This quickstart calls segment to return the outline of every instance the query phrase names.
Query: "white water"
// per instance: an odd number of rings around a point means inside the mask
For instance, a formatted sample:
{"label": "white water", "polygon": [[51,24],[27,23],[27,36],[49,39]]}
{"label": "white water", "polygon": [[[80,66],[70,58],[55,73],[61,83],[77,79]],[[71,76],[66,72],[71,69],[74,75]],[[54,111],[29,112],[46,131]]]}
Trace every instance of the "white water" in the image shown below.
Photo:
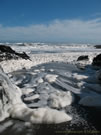
{"label": "white water", "polygon": [[[18,51],[26,51],[30,56],[32,60],[22,60],[24,59],[3,61],[0,63],[5,73],[3,73],[1,69],[0,76],[0,83],[1,81],[0,91],[5,91],[6,94],[3,94],[3,101],[5,105],[2,104],[2,98],[0,101],[0,121],[1,121],[10,116],[10,117],[33,123],[59,123],[72,120],[72,115],[68,114],[64,108],[65,107],[70,105],[75,102],[75,94],[80,97],[79,104],[86,106],[101,106],[101,96],[100,92],[101,88],[98,78],[100,73],[96,73],[96,70],[92,69],[90,66],[84,71],[77,68],[78,67],[87,65],[91,64],[92,60],[96,55],[100,53],[99,49],[94,52],[95,49],[91,48],[87,46],[83,46],[79,49],[80,46],[72,46],[71,48],[67,46],[67,47],[63,45],[61,46],[56,45],[54,46],[32,44],[30,46],[27,44],[23,46],[19,46],[19,44],[12,46]],[[89,55],[89,60],[87,61],[77,62],[77,58],[81,55]],[[41,52],[39,53],[33,54],[33,51]],[[21,100],[21,96],[23,97],[23,101]],[[8,79],[7,75],[10,77]],[[8,102],[6,105],[6,100]],[[55,53],[53,52],[55,49]],[[67,51],[70,50],[71,52]]]}

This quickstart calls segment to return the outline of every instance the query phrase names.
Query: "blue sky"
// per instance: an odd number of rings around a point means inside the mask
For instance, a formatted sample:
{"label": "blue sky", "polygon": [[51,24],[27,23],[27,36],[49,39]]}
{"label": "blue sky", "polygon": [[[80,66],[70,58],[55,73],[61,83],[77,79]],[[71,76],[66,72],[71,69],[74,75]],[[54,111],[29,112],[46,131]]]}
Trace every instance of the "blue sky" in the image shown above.
{"label": "blue sky", "polygon": [[100,39],[101,31],[101,0],[0,0],[0,41],[16,41],[20,42],[21,41],[31,41],[35,42],[39,41],[44,42],[63,42],[74,43],[72,42],[79,43],[101,43],[101,37]]}

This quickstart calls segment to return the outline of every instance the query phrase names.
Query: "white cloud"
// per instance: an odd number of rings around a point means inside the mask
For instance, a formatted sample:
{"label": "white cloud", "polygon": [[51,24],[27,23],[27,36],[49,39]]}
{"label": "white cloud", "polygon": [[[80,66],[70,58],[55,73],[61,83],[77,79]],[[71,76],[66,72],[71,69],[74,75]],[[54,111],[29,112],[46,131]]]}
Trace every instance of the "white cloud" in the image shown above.
{"label": "white cloud", "polygon": [[18,41],[22,40],[21,41],[27,40],[32,41],[51,41],[72,42],[89,42],[100,43],[101,41],[101,18],[97,18],[99,19],[87,20],[55,20],[51,22],[47,25],[48,24],[39,24],[26,26],[6,27],[2,26],[4,25],[0,25],[0,40],[10,40],[14,41],[14,40]]}

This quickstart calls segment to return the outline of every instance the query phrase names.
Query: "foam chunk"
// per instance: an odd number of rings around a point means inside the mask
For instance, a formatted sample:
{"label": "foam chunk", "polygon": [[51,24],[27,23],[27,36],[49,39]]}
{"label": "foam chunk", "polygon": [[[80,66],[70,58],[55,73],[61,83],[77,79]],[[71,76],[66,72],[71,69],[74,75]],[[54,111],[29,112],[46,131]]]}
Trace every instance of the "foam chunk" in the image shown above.
{"label": "foam chunk", "polygon": [[50,83],[51,83],[53,82],[57,80],[55,79],[59,76],[57,75],[48,74],[45,76],[45,80],[46,80]]}
{"label": "foam chunk", "polygon": [[69,105],[73,102],[74,98],[71,92],[69,91],[65,92],[61,91],[56,91],[56,92],[51,94],[49,98],[49,106],[55,108],[61,108]]}
{"label": "foam chunk", "polygon": [[72,120],[72,117],[68,115],[64,112],[53,109],[47,108],[43,108],[33,109],[33,110],[26,107],[22,105],[16,105],[18,106],[14,106],[11,112],[11,116],[14,118],[15,118],[25,121],[33,123],[49,123],[47,124],[54,123],[59,123],[68,121]]}

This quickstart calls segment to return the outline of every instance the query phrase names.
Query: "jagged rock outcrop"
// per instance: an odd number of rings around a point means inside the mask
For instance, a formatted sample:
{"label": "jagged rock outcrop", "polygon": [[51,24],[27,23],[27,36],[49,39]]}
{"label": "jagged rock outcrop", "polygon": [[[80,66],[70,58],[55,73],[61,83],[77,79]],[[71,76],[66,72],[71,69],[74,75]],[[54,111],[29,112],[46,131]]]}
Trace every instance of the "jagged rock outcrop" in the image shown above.
{"label": "jagged rock outcrop", "polygon": [[30,58],[25,52],[21,53],[19,53],[15,51],[9,46],[4,45],[0,45],[0,61],[14,59],[22,58],[25,59],[30,59]]}

